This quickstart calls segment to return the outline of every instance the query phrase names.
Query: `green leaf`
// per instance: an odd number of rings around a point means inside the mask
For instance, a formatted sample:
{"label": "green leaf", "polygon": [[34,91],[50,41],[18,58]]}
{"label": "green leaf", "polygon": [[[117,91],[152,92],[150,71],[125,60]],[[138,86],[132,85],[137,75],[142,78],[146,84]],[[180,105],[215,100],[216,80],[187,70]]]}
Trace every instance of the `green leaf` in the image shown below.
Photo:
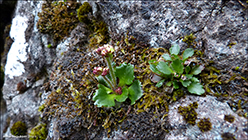
{"label": "green leaf", "polygon": [[191,85],[187,87],[188,91],[191,93],[198,94],[196,95],[201,95],[206,92],[204,91],[206,90],[204,90],[202,85],[201,84],[197,82],[194,82],[190,84]]}
{"label": "green leaf", "polygon": [[158,61],[157,63],[157,60],[153,59],[148,61],[149,64],[153,64],[157,65]]}
{"label": "green leaf", "polygon": [[128,90],[125,86],[124,88],[123,86],[122,93],[121,95],[116,95],[116,99],[115,97],[116,101],[120,102],[124,102],[128,97]]}
{"label": "green leaf", "polygon": [[161,72],[157,69],[155,64],[150,64],[150,70],[155,73],[159,75],[161,75]]}
{"label": "green leaf", "polygon": [[[101,75],[97,77],[97,79],[99,83],[100,84],[101,84],[108,87],[109,89],[111,87],[104,79]],[[111,79],[110,76],[111,78],[110,74],[108,74],[106,75],[108,79]]]}
{"label": "green leaf", "polygon": [[179,59],[180,59],[179,56],[172,54],[171,57],[172,60]]}
{"label": "green leaf", "polygon": [[174,43],[170,49],[169,50],[170,54],[173,54],[178,55],[180,50],[180,48],[178,44]]}
{"label": "green leaf", "polygon": [[116,96],[116,94],[109,94],[109,92],[113,90],[109,89],[103,85],[102,84],[98,84],[98,88],[94,94],[93,99],[94,102],[95,100],[95,103],[93,103],[99,107],[105,106],[106,107],[110,107],[115,106],[115,100],[114,100]]}
{"label": "green leaf", "polygon": [[141,82],[137,80],[135,80],[132,85],[128,88],[129,93],[128,97],[129,97],[131,101],[131,105],[132,105],[136,102],[135,101],[142,97],[143,93],[142,88],[141,90],[142,85],[141,87]]}
{"label": "green leaf", "polygon": [[164,81],[166,80],[164,79],[162,80],[160,80],[156,85],[156,87],[161,87],[162,86]]}
{"label": "green leaf", "polygon": [[189,73],[191,69],[190,66],[186,66],[185,69],[186,74],[188,74]]}
{"label": "green leaf", "polygon": [[192,77],[191,80],[193,82],[199,82],[199,81],[196,77]]}
{"label": "green leaf", "polygon": [[183,72],[183,68],[184,68],[181,60],[179,59],[177,59],[173,61],[171,65],[174,70],[178,73],[182,74]]}
{"label": "green leaf", "polygon": [[173,85],[174,89],[178,89],[179,87],[179,85],[177,81],[173,81]]}
{"label": "green leaf", "polygon": [[166,83],[166,86],[171,86],[172,84],[172,82],[170,81]]}
{"label": "green leaf", "polygon": [[120,78],[119,79],[119,86],[124,86],[125,84],[128,85],[132,84],[133,81],[135,77],[134,76],[134,66],[129,63],[129,64],[124,63],[122,64],[118,67],[116,67],[116,77]]}
{"label": "green leaf", "polygon": [[183,61],[184,61],[188,58],[192,56],[193,56],[194,52],[195,51],[191,48],[188,48],[184,51],[183,56]]}
{"label": "green leaf", "polygon": [[194,76],[191,74],[185,74],[185,75],[187,79],[190,79]]}
{"label": "green leaf", "polygon": [[169,54],[163,54],[162,56],[164,60],[171,61],[172,61],[172,60]]}
{"label": "green leaf", "polygon": [[164,74],[168,75],[172,73],[173,72],[171,68],[167,65],[168,64],[162,61],[160,61],[156,67],[158,70]]}
{"label": "green leaf", "polygon": [[191,83],[191,81],[189,80],[184,80],[184,82],[181,78],[180,81],[184,87],[188,87]]}
{"label": "green leaf", "polygon": [[200,65],[198,66],[196,66],[192,68],[191,74],[196,75],[198,75],[200,72],[201,74],[201,72],[204,68],[204,66]]}

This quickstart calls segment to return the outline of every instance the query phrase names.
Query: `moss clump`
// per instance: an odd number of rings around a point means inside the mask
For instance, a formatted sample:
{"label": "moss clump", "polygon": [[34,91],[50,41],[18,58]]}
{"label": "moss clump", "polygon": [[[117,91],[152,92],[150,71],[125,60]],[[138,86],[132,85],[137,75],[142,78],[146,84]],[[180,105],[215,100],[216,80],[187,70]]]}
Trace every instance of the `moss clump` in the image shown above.
{"label": "moss clump", "polygon": [[196,122],[194,121],[197,119],[197,115],[198,115],[195,110],[196,109],[198,108],[198,103],[196,102],[194,102],[189,105],[184,107],[180,106],[178,108],[178,113],[180,113],[183,117],[186,122],[190,124],[195,125]]}
{"label": "moss clump", "polygon": [[230,42],[227,46],[230,48],[232,48],[232,46],[238,44],[235,42]]}
{"label": "moss clump", "polygon": [[40,18],[38,22],[37,23],[37,27],[40,32],[43,33],[51,34],[52,35],[55,42],[62,40],[64,37],[69,35],[70,31],[76,27],[79,21],[78,20],[76,16],[76,10],[79,6],[79,3],[70,1],[72,2],[54,2],[52,3],[48,2],[43,4],[42,7],[42,12],[40,13],[38,13],[39,19]]}
{"label": "moss clump", "polygon": [[31,131],[29,135],[29,140],[45,140],[47,138],[48,132],[46,128],[46,124],[42,123],[34,127]]}
{"label": "moss clump", "polygon": [[109,36],[107,24],[103,21],[99,20],[99,18],[97,19],[93,17],[92,12],[92,8],[88,2],[84,2],[79,8],[77,11],[78,20],[86,24],[88,29],[92,32],[90,36],[89,36],[90,38],[89,45],[91,48],[95,48],[104,44],[108,43],[110,37]]}
{"label": "moss clump", "polygon": [[195,45],[196,43],[195,39],[197,38],[192,34],[194,33],[189,34],[191,35],[186,35],[182,41],[188,44],[188,47],[191,46]]}
{"label": "moss clump", "polygon": [[182,89],[178,89],[180,90],[173,91],[173,96],[172,97],[173,101],[177,101],[178,100],[185,95]]}
{"label": "moss clump", "polygon": [[52,46],[53,45],[49,44],[48,43],[47,48],[52,48]]}
{"label": "moss clump", "polygon": [[77,12],[78,19],[81,23],[82,22],[86,24],[90,24],[91,22],[89,18],[88,19],[88,14],[91,13],[92,13],[92,8],[88,2],[84,2],[79,8]]}
{"label": "moss clump", "polygon": [[224,120],[229,122],[232,123],[234,122],[235,118],[234,116],[230,115],[225,115],[224,118]]}
{"label": "moss clump", "polygon": [[209,118],[204,118],[200,120],[197,124],[197,125],[201,131],[202,132],[208,131],[212,129],[212,125]]}
{"label": "moss clump", "polygon": [[222,139],[225,140],[236,140],[236,139],[233,134],[232,134],[228,132],[221,134]]}
{"label": "moss clump", "polygon": [[40,112],[44,112],[43,111],[45,107],[45,104],[43,104],[39,107],[38,111]]}
{"label": "moss clump", "polygon": [[97,45],[102,45],[107,43],[108,42],[110,37],[109,36],[107,25],[105,22],[101,21],[94,21],[93,25],[94,31],[94,33],[89,36],[91,37],[89,46],[95,48],[99,46]]}
{"label": "moss clump", "polygon": [[27,129],[26,124],[21,121],[16,121],[18,122],[14,123],[10,130],[12,135],[17,136],[26,135],[27,131]]}

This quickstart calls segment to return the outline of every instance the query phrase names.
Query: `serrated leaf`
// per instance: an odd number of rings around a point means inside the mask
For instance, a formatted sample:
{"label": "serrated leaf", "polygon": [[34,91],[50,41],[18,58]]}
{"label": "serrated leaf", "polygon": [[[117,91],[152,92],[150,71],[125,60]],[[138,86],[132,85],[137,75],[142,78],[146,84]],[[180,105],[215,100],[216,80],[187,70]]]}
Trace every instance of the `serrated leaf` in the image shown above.
{"label": "serrated leaf", "polygon": [[114,100],[116,96],[116,94],[109,94],[109,91],[112,89],[109,89],[103,85],[102,84],[98,84],[98,88],[94,94],[93,99],[94,102],[95,100],[95,103],[93,103],[99,107],[105,106],[106,107],[110,107],[115,106],[115,100]]}
{"label": "serrated leaf", "polygon": [[133,81],[135,77],[134,76],[134,66],[129,63],[129,64],[124,63],[122,64],[118,67],[116,67],[116,77],[120,78],[119,79],[119,86],[129,85],[132,84]]}
{"label": "serrated leaf", "polygon": [[170,54],[173,54],[178,55],[180,50],[180,48],[178,44],[174,43],[170,49],[169,50]]}
{"label": "serrated leaf", "polygon": [[171,68],[167,65],[168,64],[162,61],[160,61],[156,67],[159,71],[166,75],[168,75],[172,73],[173,72]]}
{"label": "serrated leaf", "polygon": [[189,73],[191,69],[190,66],[186,66],[185,69],[186,74],[188,74]]}
{"label": "serrated leaf", "polygon": [[132,105],[136,102],[135,101],[142,97],[143,93],[142,88],[141,90],[142,85],[141,87],[141,82],[137,80],[135,80],[132,85],[128,88],[129,93],[128,96],[131,101],[131,105]]}
{"label": "serrated leaf", "polygon": [[201,74],[201,72],[204,68],[204,66],[200,65],[198,66],[196,66],[192,68],[191,74],[196,75],[198,75],[200,72]]}
{"label": "serrated leaf", "polygon": [[164,81],[166,80],[164,79],[162,80],[160,80],[156,85],[156,87],[161,87],[162,86]]}
{"label": "serrated leaf", "polygon": [[173,81],[173,85],[174,89],[178,89],[179,87],[179,85],[177,81]]}
{"label": "serrated leaf", "polygon": [[202,85],[201,84],[197,82],[194,82],[190,84],[187,88],[189,92],[194,94],[201,95],[206,92],[204,91],[206,90],[204,90]]}
{"label": "serrated leaf", "polygon": [[183,72],[183,68],[184,68],[181,60],[179,59],[177,59],[173,61],[171,65],[174,70],[178,73],[182,74]]}
{"label": "serrated leaf", "polygon": [[172,60],[169,54],[163,54],[162,56],[164,60],[171,61],[172,61]]}
{"label": "serrated leaf", "polygon": [[184,82],[181,78],[180,81],[184,87],[188,87],[191,83],[191,81],[189,80],[184,80]]}
{"label": "serrated leaf", "polygon": [[193,56],[194,52],[195,51],[191,48],[188,48],[184,51],[183,56],[183,61],[184,61],[188,58],[192,56]]}
{"label": "serrated leaf", "polygon": [[115,100],[116,98],[116,101],[120,102],[124,102],[128,97],[128,90],[125,86],[124,88],[123,86],[122,93],[121,95],[116,95]]}

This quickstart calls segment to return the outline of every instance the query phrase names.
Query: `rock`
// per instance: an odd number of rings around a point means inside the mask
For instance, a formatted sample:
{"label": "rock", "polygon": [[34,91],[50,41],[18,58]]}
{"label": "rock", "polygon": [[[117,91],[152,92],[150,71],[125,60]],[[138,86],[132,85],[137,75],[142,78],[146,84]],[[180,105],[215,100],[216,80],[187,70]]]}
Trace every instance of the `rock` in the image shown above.
{"label": "rock", "polygon": [[[247,119],[244,118],[239,116],[231,110],[228,104],[220,102],[215,99],[215,97],[208,96],[204,97],[194,96],[190,95],[185,98],[186,99],[181,99],[177,102],[172,104],[169,108],[170,111],[169,111],[168,115],[169,121],[172,126],[173,129],[170,131],[169,135],[164,138],[167,139],[221,139],[221,134],[228,132],[234,134],[235,138],[240,139],[247,139],[248,137],[247,133],[242,130],[246,128],[248,124]],[[198,103],[198,107],[199,108],[195,109],[198,115],[196,121],[197,124],[201,118],[209,118],[211,123],[212,123],[212,129],[209,131],[202,133],[198,127],[197,125],[190,125],[186,123],[183,119],[183,116],[178,113],[178,107],[181,106],[187,106],[191,103],[194,103],[192,102],[196,102]],[[235,121],[232,123],[229,122],[224,120],[224,115],[231,115],[235,117]]]}
{"label": "rock", "polygon": [[[93,10],[93,14],[97,19],[101,19],[107,23],[111,37],[118,37],[129,31],[129,35],[133,35],[137,41],[147,43],[147,46],[169,48],[172,42],[177,41],[184,50],[188,45],[181,40],[185,35],[194,34],[198,43],[193,47],[204,52],[204,58],[215,61],[214,67],[224,70],[228,70],[235,66],[245,69],[245,64],[248,60],[247,43],[248,14],[237,0],[231,0],[225,3],[219,0],[211,2],[200,1],[166,2],[140,1],[94,2],[89,2]],[[91,57],[95,54],[89,52],[84,48],[88,41],[90,32],[85,24],[79,23],[77,27],[73,29],[69,35],[57,44],[53,41],[51,35],[40,33],[37,28],[38,17],[43,1],[18,1],[12,23],[10,33],[10,37],[13,41],[7,57],[7,62],[5,68],[5,82],[3,88],[3,97],[6,102],[7,108],[7,116],[11,119],[10,126],[21,116],[27,125],[29,132],[38,122],[39,116],[46,117],[47,114],[39,114],[38,109],[40,105],[45,103],[52,91],[58,87],[55,79],[65,76],[61,73],[54,74],[54,71],[58,70],[58,63],[67,67],[61,67],[62,70],[69,70],[74,69],[73,65],[79,64],[83,61],[82,57]],[[159,139],[221,139],[222,134],[228,132],[234,135],[236,139],[248,139],[247,131],[245,128],[247,125],[247,119],[239,116],[229,107],[228,102],[220,102],[213,96],[208,95],[204,97],[190,95],[186,95],[186,99],[180,99],[169,106],[169,112],[164,112],[155,117],[153,112],[131,113],[116,130],[109,133],[100,125],[86,124],[90,122],[83,121],[78,117],[74,119],[69,119],[62,115],[58,117],[47,117],[46,122],[49,130],[47,139],[60,139],[62,134],[64,139],[76,139],[84,137],[91,139]],[[203,133],[196,125],[187,124],[177,110],[178,107],[188,105],[193,102],[198,102],[198,108],[195,109],[198,115],[196,122],[197,123],[203,118],[209,118],[212,125],[212,130]],[[235,117],[235,121],[232,124],[224,120],[224,116],[229,114]],[[26,88],[21,95],[17,90],[17,86],[21,81]],[[78,65],[73,72],[76,74],[81,74],[82,68]],[[9,130],[4,136],[10,136]],[[69,83],[64,82],[65,86],[69,87]],[[67,111],[62,106],[60,111]],[[89,64],[95,61],[87,60]],[[242,75],[247,79],[247,73]],[[168,113],[168,117],[162,117],[162,116]],[[78,49],[84,52],[74,51]],[[231,87],[236,83],[230,83]],[[167,134],[165,130],[170,130]]]}
{"label": "rock", "polygon": [[[53,63],[55,57],[55,49],[50,49],[45,46],[41,39],[44,35],[40,34],[36,28],[37,18],[37,13],[41,10],[40,5],[41,7],[42,2],[28,2],[18,1],[17,3],[16,10],[13,17],[12,24],[10,31],[10,36],[14,41],[12,44],[7,57],[7,62],[5,68],[5,76],[4,80],[5,82],[2,90],[3,92],[3,97],[6,102],[8,116],[12,119],[11,123],[19,118],[18,116],[22,116],[25,118],[25,122],[30,130],[37,124],[39,116],[38,109],[41,103],[38,95],[41,91],[41,88],[47,75],[43,70],[45,69],[49,70]],[[27,84],[27,88],[22,95],[17,90],[17,84],[20,82]],[[10,133],[6,133],[5,137],[9,137]],[[42,82],[39,78],[43,78]],[[41,74],[42,76],[38,75]]]}

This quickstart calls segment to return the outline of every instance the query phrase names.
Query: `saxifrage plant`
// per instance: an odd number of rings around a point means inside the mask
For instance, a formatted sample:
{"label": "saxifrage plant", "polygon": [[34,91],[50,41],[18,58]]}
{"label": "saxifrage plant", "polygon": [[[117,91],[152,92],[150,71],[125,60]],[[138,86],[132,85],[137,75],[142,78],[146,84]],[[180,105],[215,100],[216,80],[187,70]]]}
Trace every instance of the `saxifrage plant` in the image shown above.
{"label": "saxifrage plant", "polygon": [[205,91],[200,83],[200,81],[193,75],[198,75],[204,69],[204,65],[199,65],[192,63],[191,64],[192,60],[188,58],[193,57],[194,51],[192,48],[188,48],[184,51],[182,55],[179,55],[180,49],[179,45],[175,43],[174,43],[170,49],[169,48],[169,53],[166,53],[162,55],[163,59],[158,61],[154,60],[150,60],[149,62],[150,66],[150,70],[155,73],[158,77],[157,83],[156,85],[157,87],[161,87],[166,80],[166,86],[173,86],[174,89],[178,89],[181,85],[187,88],[189,92],[195,94],[200,95],[204,93]]}
{"label": "saxifrage plant", "polygon": [[110,107],[115,106],[116,101],[119,102],[124,102],[128,97],[131,101],[131,105],[133,105],[143,94],[141,87],[141,82],[138,80],[134,80],[135,76],[134,75],[134,67],[133,65],[124,63],[119,66],[115,66],[115,63],[112,62],[114,49],[113,46],[107,44],[95,50],[97,54],[101,55],[105,60],[107,67],[105,68],[99,67],[95,67],[93,71],[93,73],[97,76],[98,82],[98,88],[94,94],[93,98],[94,104],[98,106],[99,107],[105,106],[106,107]]}

